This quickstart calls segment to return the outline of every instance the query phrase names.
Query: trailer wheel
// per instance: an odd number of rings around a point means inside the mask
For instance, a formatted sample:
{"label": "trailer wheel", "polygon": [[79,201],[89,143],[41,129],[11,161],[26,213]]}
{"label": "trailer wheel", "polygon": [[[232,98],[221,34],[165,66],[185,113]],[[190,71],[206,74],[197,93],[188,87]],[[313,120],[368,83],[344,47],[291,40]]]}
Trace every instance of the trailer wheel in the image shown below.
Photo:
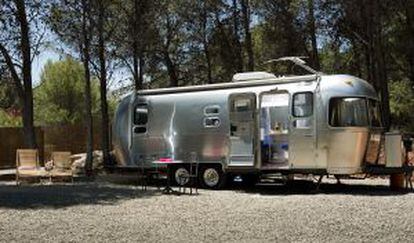
{"label": "trailer wheel", "polygon": [[174,169],[172,175],[172,184],[174,185],[178,185],[183,186],[189,183],[189,172],[188,168],[181,166]]}
{"label": "trailer wheel", "polygon": [[225,175],[219,166],[207,166],[202,169],[200,175],[199,173],[200,178],[199,178],[203,187],[209,189],[219,189],[223,187],[225,183],[226,180]]}

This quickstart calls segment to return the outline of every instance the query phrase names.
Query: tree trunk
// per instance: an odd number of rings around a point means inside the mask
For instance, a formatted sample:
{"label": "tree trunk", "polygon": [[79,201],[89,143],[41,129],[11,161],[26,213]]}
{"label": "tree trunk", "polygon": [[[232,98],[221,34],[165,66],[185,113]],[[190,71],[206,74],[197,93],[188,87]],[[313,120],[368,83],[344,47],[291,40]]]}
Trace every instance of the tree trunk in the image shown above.
{"label": "tree trunk", "polygon": [[85,84],[85,105],[86,109],[85,114],[86,121],[85,122],[87,130],[86,153],[87,153],[85,167],[85,171],[87,176],[91,176],[93,171],[93,125],[91,95],[91,81],[89,64],[90,62],[90,43],[89,34],[90,30],[89,15],[89,11],[90,11],[87,0],[82,0],[82,42],[81,46],[82,60],[84,68]]}
{"label": "tree trunk", "polygon": [[112,165],[112,162],[110,158],[109,137],[109,120],[108,115],[107,92],[107,72],[106,67],[105,46],[105,42],[103,34],[104,34],[104,24],[105,18],[104,7],[102,1],[99,1],[99,10],[98,33],[98,52],[100,67],[100,93],[101,121],[102,137],[101,143],[101,147],[103,154],[104,166],[108,167]]}
{"label": "tree trunk", "polygon": [[133,70],[134,86],[136,91],[143,89],[144,64],[145,64],[143,55],[142,50],[140,50],[138,46],[134,44],[133,47]]}
{"label": "tree trunk", "polygon": [[[376,42],[375,49],[375,59],[377,62],[377,78],[379,82],[381,87],[381,91],[382,107],[383,107],[382,111],[384,126],[388,132],[391,125],[391,115],[389,97],[388,79],[387,66],[386,64],[383,40],[383,36],[381,25],[381,17],[379,16],[376,23],[377,31],[377,37],[375,38]],[[379,11],[377,14],[381,14]],[[381,3],[376,3],[379,4]]]}
{"label": "tree trunk", "polygon": [[212,76],[212,70],[211,59],[210,55],[209,44],[207,34],[207,25],[208,19],[206,6],[204,4],[202,15],[202,31],[203,45],[203,49],[207,67],[207,82],[208,84],[212,84],[213,83]]}
{"label": "tree trunk", "polygon": [[177,87],[178,85],[178,77],[177,73],[176,68],[167,51],[164,51],[163,53],[164,57],[164,61],[167,68],[168,73],[170,80],[170,87]]}
{"label": "tree trunk", "polygon": [[210,54],[208,46],[207,47],[205,43],[205,45],[204,52],[206,60],[207,66],[207,76],[208,84],[213,84],[212,75],[212,68]]}
{"label": "tree trunk", "polygon": [[[216,10],[214,13],[215,17],[215,21],[217,28],[218,29],[223,42],[221,45],[220,55],[221,55],[222,60],[225,60],[225,63],[228,63],[227,59],[227,54],[225,59],[224,57],[224,52],[229,54],[232,58],[231,62],[232,61],[231,65],[226,65],[223,67],[226,71],[227,72],[234,72],[237,68],[238,64],[233,64],[238,62],[236,57],[235,59],[235,51],[233,50],[234,44],[232,37],[233,35],[230,34],[230,37],[224,25],[221,21],[220,19],[220,15]],[[233,74],[235,73],[230,73]]]}
{"label": "tree trunk", "polygon": [[139,76],[139,68],[138,51],[137,41],[135,39],[137,38],[134,38],[132,49],[133,51],[133,58],[132,56],[133,62],[133,72],[134,86],[136,91],[140,90],[142,88],[140,83]]}
{"label": "tree trunk", "polygon": [[317,46],[316,29],[315,23],[314,8],[314,0],[308,0],[308,14],[309,18],[308,22],[309,26],[309,33],[311,38],[312,50],[312,62],[315,69],[319,71],[321,70],[320,64]]}
{"label": "tree trunk", "polygon": [[139,53],[139,69],[138,80],[139,86],[137,87],[141,89],[143,88],[144,78],[144,68],[145,64],[144,55],[142,49],[141,49]]}
{"label": "tree trunk", "polygon": [[383,39],[383,31],[381,25],[381,21],[382,15],[381,8],[379,0],[375,0],[368,2],[370,3],[369,10],[371,13],[369,21],[369,27],[368,32],[371,37],[369,41],[370,45],[370,52],[371,70],[372,74],[370,75],[373,79],[374,85],[379,93],[381,99],[382,107],[382,118],[384,127],[388,132],[389,128],[390,130],[391,122],[388,85],[387,74],[387,69],[385,59],[384,47],[382,37]]}
{"label": "tree trunk", "polygon": [[247,70],[248,71],[254,71],[254,58],[253,47],[250,29],[250,9],[249,0],[241,0],[241,4],[243,16],[243,23],[245,35],[245,44],[248,57]]}
{"label": "tree trunk", "polygon": [[243,62],[242,49],[240,41],[239,32],[239,18],[238,13],[237,0],[233,0],[232,6],[233,10],[233,35],[234,51],[233,49],[235,68],[236,72],[242,72],[243,70]]}
{"label": "tree trunk", "polygon": [[139,0],[134,0],[134,9],[133,24],[132,22],[134,32],[132,35],[134,36],[132,45],[133,55],[133,73],[135,88],[135,90],[139,90],[143,88],[143,58],[142,43],[139,43],[139,39],[143,40],[143,36],[140,36],[140,32],[142,35],[142,15],[141,17],[142,6],[140,5],[141,1]]}
{"label": "tree trunk", "polygon": [[389,93],[388,78],[386,64],[384,58],[384,53],[380,50],[380,53],[381,51],[380,56],[382,56],[379,60],[379,65],[378,65],[380,77],[382,77],[381,80],[382,86],[381,90],[382,108],[382,117],[386,131],[390,131],[391,121],[391,113],[390,108]]}
{"label": "tree trunk", "polygon": [[379,92],[380,87],[378,87],[378,82],[375,76],[375,68],[373,56],[374,48],[373,49],[374,44],[373,41],[374,37],[373,28],[374,28],[373,17],[374,12],[370,3],[362,2],[359,9],[359,14],[362,16],[367,16],[366,18],[362,18],[361,27],[362,31],[365,32],[366,38],[363,44],[364,48],[364,53],[366,72],[366,80],[373,85],[377,92]]}
{"label": "tree trunk", "polygon": [[133,58],[133,74],[135,90],[137,91],[143,89],[144,69],[145,62],[144,59],[143,55],[142,50],[139,50],[138,47],[134,45],[133,50],[134,51]]}
{"label": "tree trunk", "polygon": [[413,42],[414,36],[414,1],[408,0],[406,0],[405,5],[406,24],[407,44],[407,59],[409,67],[409,77],[412,85],[410,86],[414,89],[414,40]]}
{"label": "tree trunk", "polygon": [[24,91],[23,102],[23,128],[25,139],[25,143],[26,147],[31,148],[37,148],[35,133],[33,114],[33,95],[32,88],[31,65],[31,55],[29,31],[29,24],[27,18],[24,0],[15,0],[17,11],[17,18],[20,25],[21,36],[20,40],[20,44],[22,59],[22,74]]}

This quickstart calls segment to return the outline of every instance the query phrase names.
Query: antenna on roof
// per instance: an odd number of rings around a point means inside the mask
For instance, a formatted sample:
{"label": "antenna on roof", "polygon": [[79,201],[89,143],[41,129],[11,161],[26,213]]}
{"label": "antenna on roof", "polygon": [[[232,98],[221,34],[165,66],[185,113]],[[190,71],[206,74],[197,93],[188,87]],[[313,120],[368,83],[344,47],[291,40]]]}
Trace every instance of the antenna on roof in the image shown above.
{"label": "antenna on roof", "polygon": [[302,59],[309,58],[305,56],[289,56],[287,57],[283,57],[275,59],[267,60],[269,61],[264,62],[264,64],[268,64],[272,63],[277,62],[289,61],[300,67],[313,74],[320,74],[320,72],[315,70],[307,65],[306,66],[306,62]]}

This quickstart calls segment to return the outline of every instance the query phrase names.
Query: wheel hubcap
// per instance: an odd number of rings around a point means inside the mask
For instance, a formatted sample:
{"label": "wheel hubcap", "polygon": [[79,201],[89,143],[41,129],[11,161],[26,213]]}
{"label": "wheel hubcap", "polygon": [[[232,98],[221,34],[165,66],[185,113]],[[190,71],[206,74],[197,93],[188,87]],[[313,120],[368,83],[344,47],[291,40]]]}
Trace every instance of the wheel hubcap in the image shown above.
{"label": "wheel hubcap", "polygon": [[187,169],[185,168],[178,168],[175,173],[175,179],[177,184],[180,185],[184,185],[188,183],[189,181],[189,173]]}
{"label": "wheel hubcap", "polygon": [[220,176],[217,170],[213,168],[209,168],[204,171],[203,176],[204,181],[207,186],[212,187],[216,186],[219,182]]}

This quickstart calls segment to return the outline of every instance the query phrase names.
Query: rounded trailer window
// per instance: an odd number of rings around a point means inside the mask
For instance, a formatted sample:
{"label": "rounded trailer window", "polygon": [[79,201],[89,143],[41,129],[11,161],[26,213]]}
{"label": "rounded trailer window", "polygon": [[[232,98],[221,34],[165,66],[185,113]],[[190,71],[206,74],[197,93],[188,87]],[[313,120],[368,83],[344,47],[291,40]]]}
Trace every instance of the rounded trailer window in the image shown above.
{"label": "rounded trailer window", "polygon": [[329,105],[329,125],[333,127],[365,127],[369,126],[369,123],[367,107],[367,102],[365,98],[353,97],[339,97],[335,98],[331,98]]}
{"label": "rounded trailer window", "polygon": [[220,126],[221,122],[219,117],[208,117],[204,118],[204,127],[209,128],[218,128]]}
{"label": "rounded trailer window", "polygon": [[218,115],[220,112],[220,107],[217,105],[211,105],[213,106],[208,106],[204,108],[204,115],[208,116],[211,115]]}

